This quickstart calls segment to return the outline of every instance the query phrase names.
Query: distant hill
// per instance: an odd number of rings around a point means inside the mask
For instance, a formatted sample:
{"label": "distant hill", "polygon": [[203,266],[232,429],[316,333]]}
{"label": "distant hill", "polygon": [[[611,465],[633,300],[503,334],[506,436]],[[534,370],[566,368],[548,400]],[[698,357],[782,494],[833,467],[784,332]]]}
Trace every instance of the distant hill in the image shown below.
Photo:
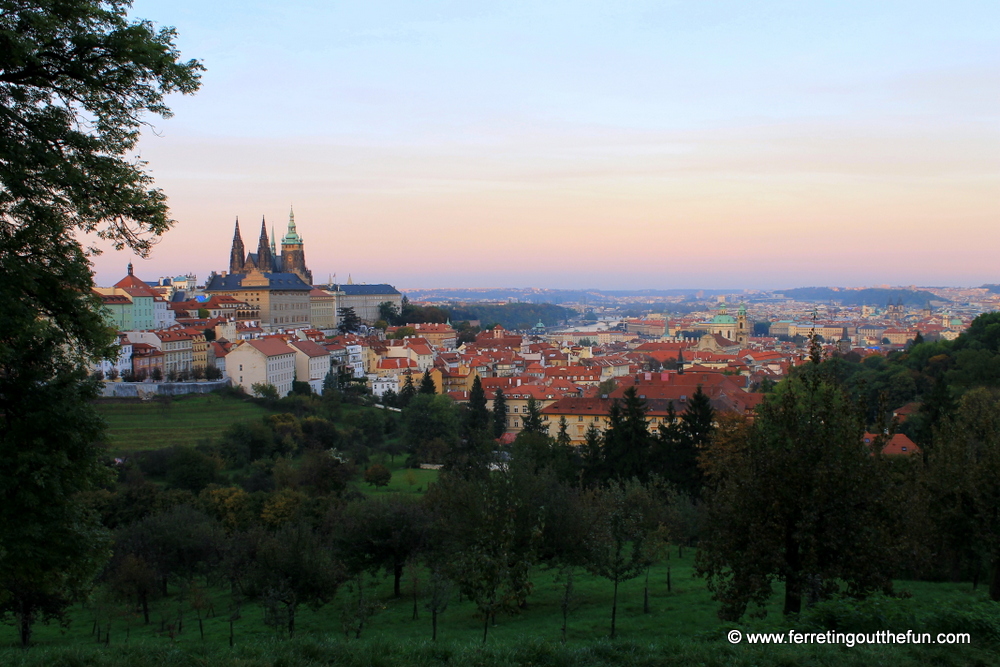
{"label": "distant hill", "polygon": [[735,289],[726,290],[670,289],[611,290],[590,289],[570,290],[532,288],[437,288],[404,290],[410,300],[417,301],[445,302],[454,301],[464,302],[473,301],[502,301],[510,299],[531,303],[578,303],[599,304],[610,303],[623,298],[647,298],[651,300],[663,299],[671,297],[692,297],[700,293],[705,297],[723,294],[733,294],[742,291]]}
{"label": "distant hill", "polygon": [[931,301],[946,301],[946,299],[924,290],[869,288],[857,290],[842,290],[826,287],[807,287],[775,291],[792,300],[805,301],[836,302],[844,306],[860,306],[864,305],[883,306],[889,303],[895,303],[901,300],[904,305],[914,307],[920,307]]}
{"label": "distant hill", "polygon": [[469,305],[449,307],[450,318],[453,323],[469,320],[479,320],[483,326],[493,323],[498,323],[506,329],[530,329],[540,321],[546,326],[554,326],[577,316],[576,310],[548,303],[512,303],[501,305]]}

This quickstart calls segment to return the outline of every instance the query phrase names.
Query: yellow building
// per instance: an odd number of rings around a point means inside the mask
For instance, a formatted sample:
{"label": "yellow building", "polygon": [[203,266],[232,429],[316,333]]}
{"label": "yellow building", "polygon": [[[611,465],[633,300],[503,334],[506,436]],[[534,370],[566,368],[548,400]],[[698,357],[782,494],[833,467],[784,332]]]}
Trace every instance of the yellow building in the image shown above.
{"label": "yellow building", "polygon": [[301,280],[299,276],[293,273],[263,273],[255,269],[246,274],[212,275],[205,288],[205,293],[211,295],[229,295],[247,303],[259,313],[260,319],[259,326],[266,331],[311,328],[311,311],[310,294],[312,287]]}

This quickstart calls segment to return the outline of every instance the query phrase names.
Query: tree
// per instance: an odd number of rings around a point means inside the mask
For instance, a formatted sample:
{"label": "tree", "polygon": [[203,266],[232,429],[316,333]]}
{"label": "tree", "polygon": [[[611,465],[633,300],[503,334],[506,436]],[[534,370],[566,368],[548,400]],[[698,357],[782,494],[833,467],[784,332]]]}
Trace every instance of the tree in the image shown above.
{"label": "tree", "polygon": [[352,503],[335,517],[334,542],[340,558],[352,573],[382,569],[392,574],[394,597],[401,598],[401,581],[404,567],[425,545],[430,520],[422,505],[396,494]]}
{"label": "tree", "polygon": [[387,486],[391,480],[392,474],[390,470],[385,466],[381,464],[374,464],[365,471],[364,476],[365,482],[377,488]]}
{"label": "tree", "polygon": [[[328,550],[323,546],[318,537],[307,525],[284,525],[275,534],[262,536],[257,547],[250,575],[246,580],[248,595],[261,601],[273,622],[286,621],[290,639],[294,636],[296,611],[301,604],[305,604],[315,611],[333,599],[343,578],[342,566],[331,558]],[[283,618],[277,617],[279,611],[283,611]]]}
{"label": "tree", "polygon": [[502,437],[506,431],[507,417],[506,399],[501,388],[497,387],[492,408],[492,423],[493,436],[498,439]]}
{"label": "tree", "polygon": [[390,325],[397,325],[401,324],[400,319],[400,312],[396,305],[389,301],[378,304],[379,318]]}
{"label": "tree", "polygon": [[277,401],[279,397],[277,388],[273,384],[265,383],[253,383],[251,389],[254,395],[268,401]]}
{"label": "tree", "polygon": [[436,387],[434,382],[430,375],[429,370],[425,370],[422,377],[418,390],[418,394],[425,394],[432,395],[437,393]]}
{"label": "tree", "polygon": [[532,433],[540,435],[547,435],[548,430],[542,419],[538,405],[533,396],[529,396],[522,421],[522,433]]}
{"label": "tree", "polygon": [[11,479],[0,510],[0,596],[2,613],[14,615],[22,642],[28,644],[35,620],[59,620],[71,598],[83,591],[107,554],[107,539],[93,514],[78,505],[77,494],[103,482],[104,473],[97,461],[101,426],[88,403],[95,391],[86,380],[85,365],[98,359],[114,359],[113,334],[102,322],[99,302],[89,296],[93,284],[87,253],[77,239],[91,231],[115,245],[147,255],[154,237],[171,226],[163,193],[155,188],[142,160],[132,160],[145,113],[170,116],[163,97],[172,92],[192,93],[198,88],[198,62],[179,63],[172,29],[155,30],[149,22],[128,22],[123,1],[56,3],[7,2],[0,13],[0,239],[0,461],[0,469]]}
{"label": "tree", "polygon": [[484,432],[491,430],[490,417],[486,396],[478,373],[473,381],[473,384],[469,394],[468,410],[466,411],[465,426],[466,438],[472,434]]}
{"label": "tree", "polygon": [[985,558],[990,568],[989,596],[992,601],[1000,601],[1000,489],[997,484],[1000,474],[1000,396],[996,390],[979,388],[971,391],[962,398],[955,415],[944,423],[935,438],[935,444],[928,456],[929,469],[928,480],[930,497],[934,498],[933,515],[942,541],[948,549],[961,555],[968,555],[980,562]]}
{"label": "tree", "polygon": [[459,431],[458,415],[454,405],[449,397],[442,395],[418,394],[402,412],[404,436],[409,451],[421,461],[440,462],[457,442]]}
{"label": "tree", "polygon": [[343,307],[338,309],[338,318],[339,322],[337,328],[341,334],[349,334],[358,331],[362,324],[353,307]]}
{"label": "tree", "polygon": [[462,593],[474,602],[483,620],[483,644],[487,639],[489,626],[498,613],[511,612],[524,603],[531,589],[528,574],[536,556],[540,517],[515,479],[514,473],[509,469],[479,479],[465,480],[454,477],[443,478],[434,487],[435,495],[430,498],[431,505],[436,507],[439,519],[445,522],[450,555],[449,568]]}
{"label": "tree", "polygon": [[412,374],[407,374],[406,378],[398,396],[399,407],[403,408],[407,407],[417,392],[412,379]]}
{"label": "tree", "polygon": [[588,500],[592,506],[591,527],[587,537],[587,567],[591,572],[612,582],[614,586],[610,635],[613,640],[616,636],[617,598],[619,583],[638,577],[648,565],[644,545],[648,535],[647,520],[652,511],[653,500],[647,490],[635,480],[625,481],[612,480],[608,486],[592,492]]}
{"label": "tree", "polygon": [[709,475],[706,491],[707,525],[700,542],[697,568],[722,606],[719,616],[730,621],[740,618],[752,602],[757,605],[755,613],[762,615],[776,579],[785,582],[784,614],[799,613],[804,594],[816,599],[836,593],[842,581],[850,596],[863,597],[874,592],[891,590],[891,572],[898,555],[900,515],[907,503],[895,490],[878,441],[869,446],[863,445],[864,413],[838,388],[816,374],[790,376],[765,398],[743,439],[728,437],[710,447],[703,459]]}
{"label": "tree", "polygon": [[622,399],[613,402],[608,415],[608,427],[604,434],[604,459],[608,474],[619,479],[644,478],[648,473],[649,454],[652,442],[646,418],[646,402],[638,396],[636,389],[632,386],[625,390]]}

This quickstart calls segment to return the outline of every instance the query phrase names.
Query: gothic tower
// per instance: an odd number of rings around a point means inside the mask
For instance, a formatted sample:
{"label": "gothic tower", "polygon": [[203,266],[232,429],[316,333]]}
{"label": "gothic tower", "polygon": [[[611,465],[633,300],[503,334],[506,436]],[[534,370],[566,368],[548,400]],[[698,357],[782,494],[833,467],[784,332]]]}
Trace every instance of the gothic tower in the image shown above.
{"label": "gothic tower", "polygon": [[312,275],[306,266],[304,256],[304,240],[297,234],[294,216],[294,211],[290,209],[289,219],[287,232],[282,239],[281,246],[281,264],[283,272],[296,274],[307,284],[312,284]]}
{"label": "gothic tower", "polygon": [[274,264],[271,252],[266,229],[266,223],[262,217],[261,235],[260,233],[257,256],[257,269],[262,272],[267,273],[274,272]]}
{"label": "gothic tower", "polygon": [[234,274],[244,273],[243,269],[246,256],[245,250],[241,235],[238,219],[238,216],[236,220],[235,231],[232,246],[229,267],[229,273]]}

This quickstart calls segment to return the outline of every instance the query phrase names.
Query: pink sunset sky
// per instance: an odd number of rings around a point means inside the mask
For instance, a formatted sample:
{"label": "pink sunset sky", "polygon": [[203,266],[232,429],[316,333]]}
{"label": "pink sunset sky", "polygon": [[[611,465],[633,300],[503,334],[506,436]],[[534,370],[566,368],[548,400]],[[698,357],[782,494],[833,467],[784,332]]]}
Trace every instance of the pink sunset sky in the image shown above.
{"label": "pink sunset sky", "polygon": [[825,284],[973,285],[1000,281],[996,250],[1000,245],[1000,39],[996,30],[1000,5],[976,2],[910,3],[621,3],[354,3],[206,3],[137,1],[132,15],[177,27],[182,56],[202,59],[207,68],[201,93],[171,100],[175,118],[157,121],[141,142],[141,156],[168,197],[177,223],[146,260],[110,251],[94,259],[98,284],[115,282],[131,260],[143,279],[226,270],[234,220],[239,215],[246,245],[255,247],[262,215],[283,235],[291,204],[314,278],[394,283],[397,287],[710,288],[773,288]]}

